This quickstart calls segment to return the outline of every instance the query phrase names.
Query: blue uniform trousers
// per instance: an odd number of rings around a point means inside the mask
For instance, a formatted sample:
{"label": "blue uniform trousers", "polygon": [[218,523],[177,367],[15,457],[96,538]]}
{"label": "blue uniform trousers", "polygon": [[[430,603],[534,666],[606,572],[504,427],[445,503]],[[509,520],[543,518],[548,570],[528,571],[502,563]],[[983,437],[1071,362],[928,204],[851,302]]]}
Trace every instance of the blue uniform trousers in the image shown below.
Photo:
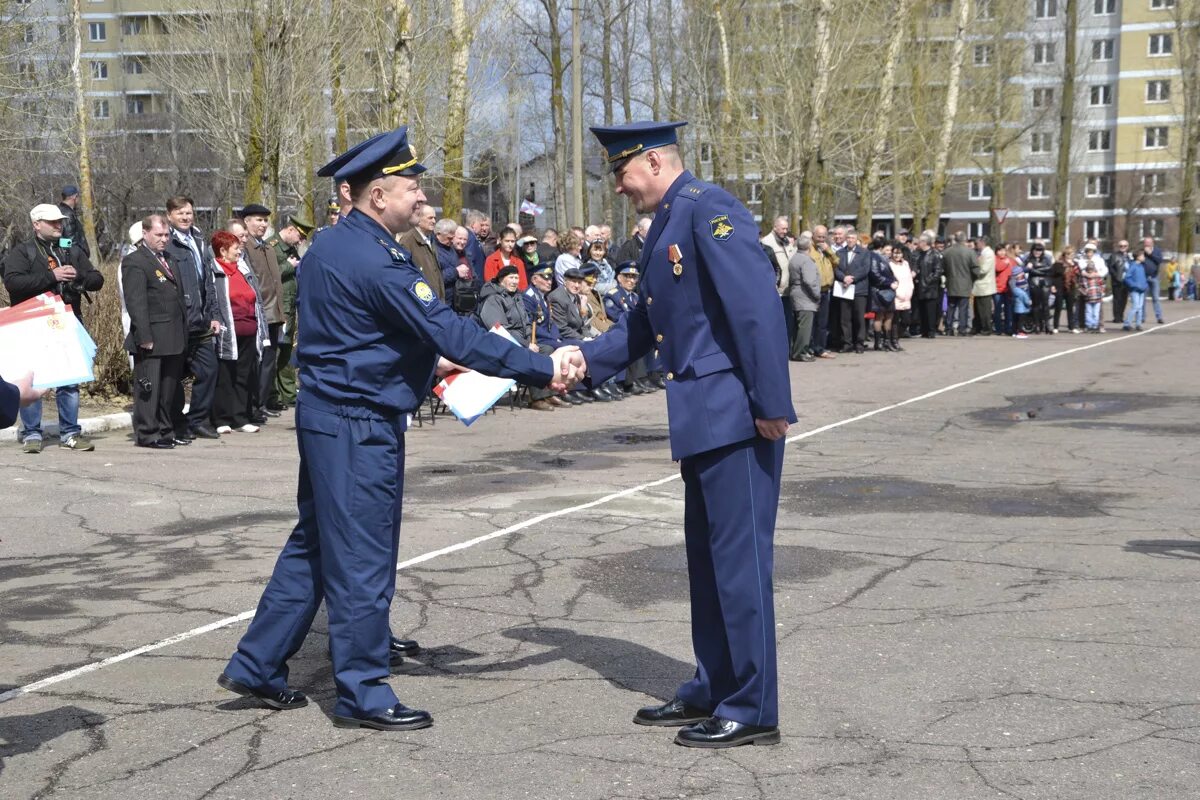
{"label": "blue uniform trousers", "polygon": [[777,666],[772,576],[774,530],[780,490],[784,442],[755,438],[682,459],[681,472],[685,487],[684,523],[691,598],[692,635],[697,664],[696,676],[679,689],[676,695],[689,705],[712,710],[713,715],[751,725],[773,726],[778,724]]}
{"label": "blue uniform trousers", "polygon": [[394,594],[403,491],[404,417],[386,418],[363,408],[330,405],[302,394],[296,414],[300,459],[298,498],[299,521],[284,546],[252,622],[225,671],[230,678],[254,688],[278,692],[287,686],[287,660],[299,650],[323,598],[326,604],[337,700],[333,713],[345,716],[366,716],[389,709],[399,701],[386,681],[389,675],[389,605]]}

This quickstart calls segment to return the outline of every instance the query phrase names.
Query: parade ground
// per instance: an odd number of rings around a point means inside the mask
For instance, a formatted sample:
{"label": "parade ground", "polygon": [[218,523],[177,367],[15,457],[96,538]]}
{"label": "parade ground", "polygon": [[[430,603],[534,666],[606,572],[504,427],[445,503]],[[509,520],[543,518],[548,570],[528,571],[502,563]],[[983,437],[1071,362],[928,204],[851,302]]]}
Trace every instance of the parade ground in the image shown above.
{"label": "parade ground", "polygon": [[692,670],[681,483],[668,453],[665,393],[544,413],[503,408],[467,428],[446,416],[407,435],[406,502],[392,630],[419,640],[426,652],[396,669],[392,682],[402,702],[434,714],[434,727],[406,734],[337,729],[330,722],[333,690],[323,613],[292,666],[291,683],[316,701],[300,711],[269,711],[216,686],[295,519],[296,446],[291,411],[256,434],[235,434],[166,452],[134,448],[125,430],[100,435],[95,452],[0,450],[0,685],[0,796],[6,798],[702,798],[868,798],[914,800],[1195,798],[1200,784],[1200,543],[1196,514],[1200,453],[1199,316],[1172,302],[1166,324],[1135,334],[904,341],[910,353],[874,353],[791,367],[798,422],[789,434],[775,551],[782,745],[707,752],[675,746],[672,730],[631,725],[636,708],[668,699]]}

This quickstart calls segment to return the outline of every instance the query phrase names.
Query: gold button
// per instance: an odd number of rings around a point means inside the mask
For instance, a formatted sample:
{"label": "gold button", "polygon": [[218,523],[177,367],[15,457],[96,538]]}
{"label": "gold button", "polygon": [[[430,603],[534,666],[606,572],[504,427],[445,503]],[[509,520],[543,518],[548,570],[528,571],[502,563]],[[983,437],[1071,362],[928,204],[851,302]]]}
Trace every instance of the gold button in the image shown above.
{"label": "gold button", "polygon": [[663,339],[663,335],[659,333],[656,337],[656,342],[662,343]]}
{"label": "gold button", "polygon": [[672,372],[668,372],[666,376],[667,380],[673,380],[674,376]]}

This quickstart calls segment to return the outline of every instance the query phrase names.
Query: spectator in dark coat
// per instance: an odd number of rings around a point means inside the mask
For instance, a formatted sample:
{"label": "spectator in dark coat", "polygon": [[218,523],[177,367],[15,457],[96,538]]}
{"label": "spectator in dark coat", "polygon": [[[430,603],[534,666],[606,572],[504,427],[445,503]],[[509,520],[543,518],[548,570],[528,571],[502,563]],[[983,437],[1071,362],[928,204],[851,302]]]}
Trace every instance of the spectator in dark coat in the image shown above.
{"label": "spectator in dark coat", "polygon": [[942,295],[943,263],[943,254],[934,248],[934,238],[928,234],[924,234],[919,237],[917,244],[917,252],[913,266],[915,275],[915,295],[920,323],[921,336],[925,338],[936,338],[938,314]]}
{"label": "spectator in dark coat", "polygon": [[1143,242],[1143,249],[1145,253],[1144,268],[1148,286],[1147,293],[1149,294],[1158,324],[1162,324],[1164,320],[1160,298],[1160,270],[1164,262],[1164,258],[1161,250],[1157,245],[1152,237],[1144,237]]}
{"label": "spectator in dark coat", "polygon": [[[505,265],[499,270],[495,279],[484,286],[481,292],[479,318],[486,328],[491,329],[498,325],[503,328],[521,345],[535,352],[551,353],[555,349],[551,343],[532,343],[534,321],[530,318],[523,295],[518,290],[518,268],[513,265]],[[553,393],[543,387],[530,387],[530,408],[539,411],[553,411],[555,407],[568,405],[564,400],[551,400]]]}
{"label": "spectator in dark coat", "polygon": [[554,228],[548,228],[544,231],[542,240],[539,243],[537,249],[539,257],[538,261],[539,265],[553,265],[561,251],[558,246],[559,234]]}
{"label": "spectator in dark coat", "polygon": [[948,303],[945,327],[947,336],[967,336],[970,328],[969,313],[969,300],[975,280],[974,274],[978,264],[978,257],[974,250],[966,246],[967,236],[960,230],[953,237],[953,244],[944,252],[944,265]]}
{"label": "spectator in dark coat", "polygon": [[648,234],[651,223],[650,217],[643,217],[637,221],[632,237],[622,244],[616,255],[616,263],[620,264],[629,261],[639,261],[641,256],[647,234]]}
{"label": "spectator in dark coat", "polygon": [[835,280],[846,286],[854,286],[854,299],[841,299],[842,353],[852,352],[863,353],[865,349],[865,315],[867,308],[869,287],[868,282],[872,258],[866,249],[859,245],[857,232],[849,229],[846,233],[846,246],[838,255],[838,264],[835,270]]}
{"label": "spectator in dark coat", "polygon": [[172,412],[176,393],[182,391],[181,379],[188,340],[187,324],[188,316],[180,279],[182,270],[192,270],[192,264],[170,263],[165,253],[171,229],[166,218],[156,214],[142,221],[142,243],[121,261],[123,300],[130,318],[130,330],[124,346],[134,359],[134,403],[133,420],[135,444],[140,447],[164,449],[190,444],[190,439],[177,437]]}
{"label": "spectator in dark coat", "polygon": [[795,324],[790,356],[791,360],[809,362],[816,360],[811,350],[814,317],[821,303],[820,277],[818,267],[811,254],[812,238],[808,232],[803,232],[796,242],[796,251],[788,261],[788,298],[792,306]]}
{"label": "spectator in dark coat", "polygon": [[60,201],[57,206],[64,216],[62,237],[78,244],[81,250],[90,258],[90,246],[87,241],[83,227],[78,218],[78,206],[80,195],[79,188],[71,184],[62,188]]}

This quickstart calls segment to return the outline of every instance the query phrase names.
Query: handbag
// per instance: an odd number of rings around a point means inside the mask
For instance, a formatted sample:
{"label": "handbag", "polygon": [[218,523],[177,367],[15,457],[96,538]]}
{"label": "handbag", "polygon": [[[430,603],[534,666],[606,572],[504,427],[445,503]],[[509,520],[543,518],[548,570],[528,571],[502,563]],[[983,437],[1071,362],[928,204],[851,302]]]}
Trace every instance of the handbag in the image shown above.
{"label": "handbag", "polygon": [[888,288],[876,290],[878,299],[880,300],[882,304],[887,305],[894,303],[895,299],[895,290]]}

